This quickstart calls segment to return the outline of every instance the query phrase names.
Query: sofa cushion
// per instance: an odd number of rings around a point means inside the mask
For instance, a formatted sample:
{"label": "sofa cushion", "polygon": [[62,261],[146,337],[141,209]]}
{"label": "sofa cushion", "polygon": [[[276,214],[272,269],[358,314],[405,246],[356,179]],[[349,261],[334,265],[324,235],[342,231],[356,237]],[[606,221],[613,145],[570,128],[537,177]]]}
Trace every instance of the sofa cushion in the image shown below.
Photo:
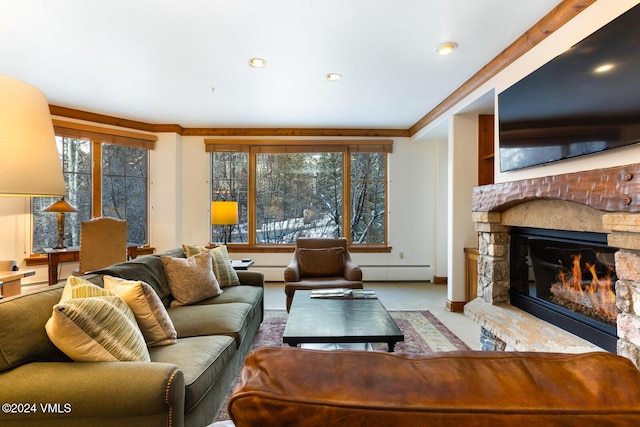
{"label": "sofa cushion", "polygon": [[263,287],[254,286],[240,285],[241,286],[230,287],[225,289],[223,294],[219,296],[205,300],[197,304],[215,304],[238,303],[246,303],[254,306],[260,302],[263,294]]}
{"label": "sofa cushion", "polygon": [[166,308],[171,300],[171,293],[168,281],[160,256],[151,255],[139,257],[133,260],[117,264],[98,270],[93,273],[133,280],[140,280],[150,285],[156,292],[162,301]]}
{"label": "sofa cushion", "polygon": [[183,245],[183,248],[187,256],[192,256],[207,251],[211,252],[212,258],[212,265],[214,273],[219,283],[222,288],[240,285],[240,281],[236,271],[231,265],[226,245],[218,246],[212,249],[209,249],[194,245]]}
{"label": "sofa cushion", "polygon": [[229,336],[235,339],[238,346],[242,343],[252,318],[251,312],[253,305],[244,303],[229,303],[225,304],[213,304],[193,305],[186,307],[169,307],[168,312],[173,321],[177,331],[179,338],[196,336],[219,335],[224,335]]}
{"label": "sofa cushion", "polygon": [[47,321],[51,316],[53,306],[59,302],[63,289],[63,285],[55,285],[6,299],[0,299],[0,352],[0,372],[8,370],[29,362],[68,362],[69,358],[52,343],[46,334],[45,325]]}
{"label": "sofa cushion", "polygon": [[174,299],[171,303],[172,307],[192,304],[221,294],[222,291],[216,279],[212,269],[212,260],[211,256],[208,252],[204,252],[185,259],[162,256],[161,259],[165,269],[172,295]]}
{"label": "sofa cushion", "polygon": [[177,340],[177,334],[171,319],[168,315],[166,309],[155,291],[146,283],[142,281],[132,281],[120,278],[116,278],[106,275],[103,277],[105,289],[110,291],[119,296],[124,300],[131,309],[134,315],[148,346],[158,346],[174,344]]}
{"label": "sofa cushion", "polygon": [[302,277],[310,276],[317,277],[343,276],[344,272],[345,256],[345,250],[341,247],[335,247],[331,248],[324,248],[318,249],[300,248],[296,249],[297,256],[300,269],[300,273]]}
{"label": "sofa cushion", "polygon": [[134,315],[128,306],[119,296],[93,296],[64,300],[54,306],[52,315],[45,325],[46,332],[53,343],[73,360],[78,362],[101,361],[149,361],[149,355],[144,338],[138,327]]}
{"label": "sofa cushion", "polygon": [[224,371],[237,351],[234,341],[231,337],[221,335],[219,336],[210,336],[183,338],[179,339],[175,345],[162,347],[156,347],[149,349],[152,362],[168,363],[178,365],[184,374],[185,390],[185,411],[189,411],[198,405]]}

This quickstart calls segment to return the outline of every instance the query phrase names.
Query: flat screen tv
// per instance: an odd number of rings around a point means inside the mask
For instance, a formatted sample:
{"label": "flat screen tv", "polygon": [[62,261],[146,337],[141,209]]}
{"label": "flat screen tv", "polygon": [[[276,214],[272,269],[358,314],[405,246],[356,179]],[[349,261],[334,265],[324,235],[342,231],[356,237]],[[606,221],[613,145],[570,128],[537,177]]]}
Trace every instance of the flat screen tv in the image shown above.
{"label": "flat screen tv", "polygon": [[640,142],[640,4],[625,13],[499,94],[498,98],[500,171],[505,172],[603,151]]}

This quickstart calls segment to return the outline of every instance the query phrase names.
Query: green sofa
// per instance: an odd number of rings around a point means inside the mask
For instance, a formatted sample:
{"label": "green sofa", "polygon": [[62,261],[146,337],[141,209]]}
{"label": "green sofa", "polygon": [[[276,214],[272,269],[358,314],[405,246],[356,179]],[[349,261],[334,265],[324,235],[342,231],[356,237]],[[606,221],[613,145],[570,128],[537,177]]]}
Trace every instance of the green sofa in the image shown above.
{"label": "green sofa", "polygon": [[45,330],[45,324],[51,315],[53,306],[59,302],[64,286],[62,284],[0,301],[0,425],[39,426],[204,426],[211,423],[222,406],[263,319],[263,274],[254,270],[236,272],[242,285],[225,288],[223,294],[189,306],[170,307],[171,296],[160,256],[186,257],[183,249],[175,249],[162,254],[146,256],[106,268],[85,278],[100,286],[104,274],[131,280],[143,280],[153,287],[163,302],[178,334],[178,343],[171,345],[149,348],[151,362],[73,362],[50,341]]}

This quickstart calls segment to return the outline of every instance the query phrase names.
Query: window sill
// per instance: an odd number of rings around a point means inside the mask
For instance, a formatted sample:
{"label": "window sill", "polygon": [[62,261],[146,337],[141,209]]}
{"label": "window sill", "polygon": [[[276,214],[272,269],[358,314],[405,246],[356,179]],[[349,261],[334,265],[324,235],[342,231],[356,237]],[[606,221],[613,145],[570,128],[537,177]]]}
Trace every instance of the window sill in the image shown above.
{"label": "window sill", "polygon": [[[295,249],[295,245],[291,244],[283,245],[252,245],[235,243],[228,243],[227,246],[228,252],[233,253],[241,253],[245,252],[258,253],[292,253]],[[392,247],[385,245],[349,245],[348,248],[349,252],[354,253],[391,253]]]}

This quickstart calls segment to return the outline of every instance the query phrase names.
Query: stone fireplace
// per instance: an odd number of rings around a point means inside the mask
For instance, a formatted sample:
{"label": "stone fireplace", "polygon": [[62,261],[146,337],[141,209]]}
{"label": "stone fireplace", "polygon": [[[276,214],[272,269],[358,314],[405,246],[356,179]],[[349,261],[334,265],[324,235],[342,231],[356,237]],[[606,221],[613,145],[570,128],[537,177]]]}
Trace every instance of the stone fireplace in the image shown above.
{"label": "stone fireplace", "polygon": [[640,164],[624,166],[476,187],[473,194],[473,217],[478,235],[478,298],[465,306],[465,313],[482,326],[482,348],[487,350],[550,351],[582,352],[603,349],[590,342],[510,305],[510,262],[511,230],[523,228],[597,233],[605,236],[607,245],[614,248],[615,270],[615,302],[617,309],[616,327],[617,337],[613,351],[630,359],[640,368]]}

